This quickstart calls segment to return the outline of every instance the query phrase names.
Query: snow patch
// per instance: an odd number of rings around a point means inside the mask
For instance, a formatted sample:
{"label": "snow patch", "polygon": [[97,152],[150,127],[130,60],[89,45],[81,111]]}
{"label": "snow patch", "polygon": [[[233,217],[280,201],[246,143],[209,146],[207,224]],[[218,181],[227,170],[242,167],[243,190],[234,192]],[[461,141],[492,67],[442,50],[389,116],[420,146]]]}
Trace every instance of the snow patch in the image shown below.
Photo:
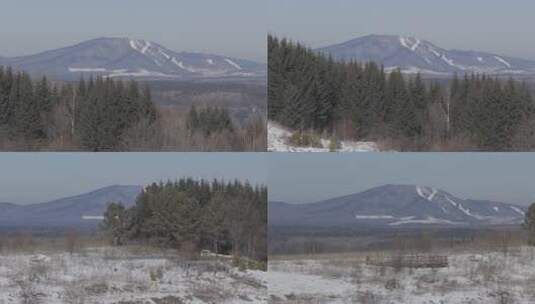
{"label": "snow patch", "polygon": [[168,61],[171,57],[169,55],[160,49],[158,50],[160,54],[162,54]]}
{"label": "snow patch", "polygon": [[113,70],[111,74],[110,74],[106,76],[111,78],[116,77],[159,77],[174,78],[179,76],[175,75],[165,74],[160,72],[150,71],[143,69],[142,69],[135,71],[130,71],[123,69],[119,70]]}
{"label": "snow patch", "polygon": [[206,60],[208,64],[213,65],[214,63],[215,62],[211,59],[206,59]]}
{"label": "snow patch", "polygon": [[82,219],[85,220],[104,220],[104,216],[96,216],[86,215],[82,215]]}
{"label": "snow patch", "polygon": [[447,196],[445,196],[446,200],[451,203],[454,207],[457,207],[457,203],[452,200]]}
{"label": "snow patch", "polygon": [[483,62],[483,58],[481,57],[477,57],[477,59],[479,62]]}
{"label": "snow patch", "polygon": [[392,219],[395,217],[388,215],[355,215],[355,218],[358,219]]}
{"label": "snow patch", "polygon": [[[241,271],[232,266],[230,259],[209,257],[205,260],[193,261],[182,259],[180,263],[170,263],[171,259],[182,258],[168,251],[161,251],[157,253],[140,253],[116,247],[92,247],[80,249],[73,253],[46,250],[47,254],[31,254],[27,252],[5,253],[0,254],[0,303],[5,304],[10,303],[14,304],[24,302],[19,285],[12,281],[20,273],[27,273],[34,266],[46,266],[46,273],[39,272],[36,280],[29,281],[33,295],[27,303],[66,304],[65,291],[71,284],[76,284],[74,288],[81,289],[85,303],[109,304],[114,303],[206,303],[239,304],[267,303],[267,272],[252,270]],[[97,284],[106,286],[109,291],[86,293],[84,289]],[[162,269],[162,276],[156,279],[150,277],[150,273],[158,269]],[[224,294],[213,301],[211,293],[205,297],[206,291],[215,292],[215,297]],[[182,300],[159,300],[168,296],[175,297]],[[213,267],[222,267],[223,271],[208,271]]]}
{"label": "snow patch", "polygon": [[68,67],[69,72],[105,72],[108,70],[105,68],[82,68]]}
{"label": "snow patch", "polygon": [[435,48],[429,47],[429,51],[433,53],[435,56],[440,57],[441,57],[441,54],[434,49]]}
{"label": "snow patch", "polygon": [[[413,303],[422,304],[451,304],[460,303],[485,304],[497,302],[496,284],[487,284],[482,280],[474,280],[468,276],[474,272],[466,271],[478,264],[506,265],[508,271],[499,272],[505,282],[515,282],[507,292],[517,303],[533,303],[532,294],[525,291],[533,289],[528,283],[535,270],[535,263],[525,263],[532,260],[533,250],[528,247],[514,247],[515,255],[504,255],[499,252],[481,249],[471,250],[445,250],[434,254],[448,255],[449,266],[445,268],[438,268],[432,271],[434,283],[428,283],[422,288],[418,284],[432,272],[429,268],[417,268],[399,275],[399,279],[402,288],[394,291],[385,288],[385,280],[379,280],[377,275],[379,267],[365,264],[364,256],[375,254],[358,252],[329,255],[316,255],[270,259],[268,277],[268,298],[285,300],[287,295],[291,295],[296,299],[304,299],[301,303],[328,303],[332,304],[351,303],[365,303],[354,295],[365,294],[373,295],[366,298],[380,303],[399,304]],[[458,282],[457,288],[442,289],[437,290],[442,282]],[[392,251],[378,254],[389,256],[398,256],[399,252]],[[354,282],[355,269],[358,269],[358,285]],[[274,275],[270,276],[273,270]]]}
{"label": "snow patch", "polygon": [[434,197],[437,193],[437,190],[433,188],[432,189],[432,193],[429,195],[428,200],[431,201],[432,201]]}
{"label": "snow patch", "polygon": [[195,73],[196,71],[195,69],[188,67],[185,66],[182,61],[177,61],[175,57],[172,57],[171,61],[180,68],[189,72]]}
{"label": "snow patch", "polygon": [[429,216],[424,219],[418,219],[402,220],[391,223],[388,225],[395,226],[407,224],[445,224],[454,225],[463,224],[459,222],[448,221],[450,220],[436,218],[434,217]]}
{"label": "snow patch", "polygon": [[[406,67],[402,69],[401,70],[402,73],[407,74],[418,74],[418,73],[422,74],[445,75],[450,75],[450,73],[443,72],[439,72],[426,69],[421,69],[417,67],[411,66],[410,67]],[[391,66],[389,67],[385,67],[384,69],[386,73],[390,73],[398,69],[400,69],[400,67],[396,66]]]}
{"label": "snow patch", "polygon": [[411,38],[407,38],[399,36],[399,43],[403,46],[414,52],[420,45],[420,40],[416,38],[412,38],[416,41],[412,43]]}
{"label": "snow patch", "polygon": [[431,202],[437,193],[438,192],[437,189],[433,188],[429,189],[425,187],[417,186],[416,185],[416,190],[418,195],[423,198]]}
{"label": "snow patch", "polygon": [[401,37],[399,37],[401,45],[411,50],[411,51],[415,51],[419,46],[421,42],[419,39],[415,38],[412,38],[416,41],[415,42],[411,42],[411,38]]}
{"label": "snow patch", "polygon": [[497,206],[493,207],[493,208],[497,213],[499,211],[499,207],[495,207]]}
{"label": "snow patch", "polygon": [[145,41],[145,45],[144,46],[141,50],[141,53],[146,54],[146,52],[149,48],[151,45],[151,43],[147,41]]}
{"label": "snow patch", "polygon": [[[350,290],[354,290],[354,284],[352,284],[343,280],[337,280],[319,275],[315,275],[277,271],[271,270],[267,272],[267,280],[269,284],[269,294],[282,296],[294,294],[298,292],[304,294],[314,294],[320,291],[327,294],[326,298],[336,298]],[[331,302],[334,303],[342,303],[340,302]]]}
{"label": "snow patch", "polygon": [[418,47],[420,44],[420,40],[418,39],[416,39],[416,43],[414,44],[413,45],[411,48],[412,51],[415,51]]}
{"label": "snow patch", "polygon": [[469,216],[474,217],[475,217],[470,211],[469,209],[465,208],[460,204],[458,204],[457,207],[464,213]]}
{"label": "snow patch", "polygon": [[510,206],[511,209],[523,216],[525,216],[525,212],[518,208],[514,206]]}
{"label": "snow patch", "polygon": [[238,64],[231,60],[227,58],[225,58],[225,61],[232,66],[239,70],[243,69],[241,67],[241,66],[238,65]]}
{"label": "snow patch", "polygon": [[131,48],[135,50],[136,51],[140,51],[139,47],[138,49],[137,41],[135,40],[130,40],[129,43]]}
{"label": "snow patch", "polygon": [[152,44],[148,41],[140,40],[132,40],[132,38],[129,42],[131,48],[137,51],[143,53],[141,54],[146,54],[147,51],[151,45]]}
{"label": "snow patch", "polygon": [[[285,128],[274,122],[268,121],[268,151],[273,152],[329,152],[328,146],[330,141],[325,139],[321,139],[322,147],[298,147],[287,144],[288,139],[293,133],[290,129]],[[340,144],[341,147],[336,152],[364,152],[379,151],[378,145],[374,142],[346,141],[342,141]]]}
{"label": "snow patch", "polygon": [[511,64],[506,61],[502,58],[497,56],[494,56],[495,59],[499,61],[505,65],[509,68],[511,68]]}
{"label": "snow patch", "polygon": [[448,58],[447,58],[445,54],[442,54],[441,59],[447,63],[449,65],[453,67],[456,67],[460,69],[464,70],[467,69],[463,66],[455,64],[453,60]]}
{"label": "snow patch", "polygon": [[447,196],[444,197],[451,203],[451,204],[457,208],[462,212],[468,216],[475,218],[479,220],[486,219],[487,217],[474,214],[467,208],[465,208],[462,204],[458,203],[457,203],[452,200]]}

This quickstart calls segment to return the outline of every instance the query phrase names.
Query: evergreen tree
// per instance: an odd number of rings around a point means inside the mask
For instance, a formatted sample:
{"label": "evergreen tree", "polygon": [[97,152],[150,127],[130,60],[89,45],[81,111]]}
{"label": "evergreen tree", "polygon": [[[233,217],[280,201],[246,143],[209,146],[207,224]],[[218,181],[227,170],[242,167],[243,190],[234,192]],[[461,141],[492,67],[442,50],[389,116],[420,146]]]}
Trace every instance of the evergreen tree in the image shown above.
{"label": "evergreen tree", "polygon": [[524,227],[528,232],[528,241],[529,245],[534,246],[535,246],[535,203],[529,206],[528,210],[525,215],[524,223]]}
{"label": "evergreen tree", "polygon": [[520,126],[529,126],[528,121],[533,118],[534,104],[527,85],[521,85],[511,79],[506,82],[483,75],[466,74],[461,79],[456,73],[448,85],[427,84],[418,73],[413,77],[406,77],[398,70],[386,72],[374,62],[338,62],[327,56],[285,39],[279,39],[270,35],[268,39],[269,74],[268,99],[269,119],[298,131],[311,129],[319,133],[328,132],[340,132],[342,136],[357,139],[380,139],[407,140],[411,149],[422,149],[431,145],[430,139],[439,142],[457,138],[468,139],[477,149],[494,151],[509,150],[513,148],[513,138],[518,134]]}
{"label": "evergreen tree", "polygon": [[254,187],[249,184],[236,181],[232,182],[196,180],[189,178],[183,178],[174,182],[169,181],[165,182],[154,183],[144,188],[143,192],[137,197],[135,205],[127,209],[118,204],[112,203],[108,205],[102,227],[113,239],[116,244],[124,244],[130,241],[145,241],[165,247],[181,248],[185,246],[199,250],[204,247],[218,253],[233,253],[238,256],[245,256],[266,261],[266,257],[267,189],[263,186]]}

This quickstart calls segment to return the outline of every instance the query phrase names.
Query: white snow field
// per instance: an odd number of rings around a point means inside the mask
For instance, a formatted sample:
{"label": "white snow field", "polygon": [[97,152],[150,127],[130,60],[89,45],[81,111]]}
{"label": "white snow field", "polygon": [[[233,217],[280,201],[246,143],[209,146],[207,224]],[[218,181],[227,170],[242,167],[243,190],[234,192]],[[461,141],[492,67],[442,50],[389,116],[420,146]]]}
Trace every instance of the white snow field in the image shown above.
{"label": "white snow field", "polygon": [[239,270],[230,266],[230,261],[189,261],[166,257],[134,255],[118,248],[98,248],[71,255],[67,253],[9,254],[0,255],[0,304],[22,303],[43,304],[75,303],[80,304],[168,304],[199,303],[267,303],[267,285],[263,271]]}
{"label": "white snow field", "polygon": [[445,268],[404,268],[396,270],[390,267],[366,265],[364,256],[352,255],[329,255],[313,258],[297,258],[285,257],[271,259],[269,263],[268,280],[270,303],[320,303],[331,304],[335,303],[386,304],[522,304],[535,303],[535,249],[526,247],[512,249],[506,254],[499,252],[453,254],[449,256],[449,266]]}
{"label": "white snow field", "polygon": [[[269,121],[268,124],[268,151],[275,152],[329,152],[329,146],[330,140],[321,138],[321,143],[323,147],[298,147],[288,144],[288,138],[292,135],[292,131],[279,125],[277,123]],[[377,144],[373,142],[340,141],[340,147],[336,152],[368,152],[379,151]]]}

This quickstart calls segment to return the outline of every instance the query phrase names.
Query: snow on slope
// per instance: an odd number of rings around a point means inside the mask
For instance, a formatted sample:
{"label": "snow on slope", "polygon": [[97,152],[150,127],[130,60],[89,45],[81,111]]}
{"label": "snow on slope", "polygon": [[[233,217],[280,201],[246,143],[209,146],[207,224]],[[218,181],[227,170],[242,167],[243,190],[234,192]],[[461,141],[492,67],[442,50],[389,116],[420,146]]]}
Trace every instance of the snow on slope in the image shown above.
{"label": "snow on slope", "polygon": [[464,223],[454,222],[449,220],[432,217],[429,216],[424,219],[412,219],[402,220],[390,223],[387,225],[394,226],[395,226],[407,224],[446,224],[453,225],[462,224]]}
{"label": "snow on slope", "polygon": [[511,206],[511,210],[512,209],[516,212],[523,216],[525,215],[525,212],[518,208],[513,206]]}
{"label": "snow on slope", "polygon": [[322,53],[327,54],[338,60],[347,61],[356,60],[362,62],[374,61],[384,66],[386,73],[398,68],[404,73],[412,74],[417,73],[447,76],[456,73],[482,73],[498,75],[535,75],[535,61],[498,55],[491,53],[476,51],[453,50],[445,49],[435,45],[429,41],[412,37],[389,35],[368,35],[337,44],[323,47],[316,50]]}
{"label": "snow on slope", "polygon": [[328,199],[310,204],[281,204],[268,208],[269,218],[277,219],[269,223],[274,226],[286,226],[290,225],[319,227],[324,226],[386,227],[391,228],[403,225],[418,226],[428,226],[461,225],[475,227],[499,225],[519,225],[523,220],[524,207],[493,201],[466,199],[459,198],[447,192],[434,187],[411,185],[396,185],[388,184],[352,194]]}
{"label": "snow on slope", "polygon": [[238,64],[227,58],[223,59],[229,64],[239,70],[243,69],[241,67],[241,66],[238,65]]}
{"label": "snow on slope", "polygon": [[155,42],[126,38],[108,38],[104,37],[85,41],[74,45],[47,51],[36,54],[9,58],[2,58],[0,65],[9,65],[18,70],[22,70],[37,75],[45,75],[56,78],[65,79],[78,79],[81,73],[93,73],[106,77],[126,77],[191,79],[196,78],[265,76],[266,70],[266,65],[261,63],[218,55],[189,52],[175,52]]}
{"label": "snow on slope", "polygon": [[[329,152],[329,148],[328,148],[330,141],[326,139],[321,139],[322,147],[300,147],[292,146],[287,143],[288,138],[292,135],[292,131],[283,127],[276,123],[270,121],[268,124],[268,151],[275,152]],[[336,151],[338,152],[371,152],[379,150],[377,144],[373,142],[342,141],[340,144],[341,148]]]}
{"label": "snow on slope", "polygon": [[430,190],[428,187],[416,186],[416,191],[420,197],[421,197],[429,201],[432,201],[435,195],[437,194],[438,190],[434,188],[430,188]]}

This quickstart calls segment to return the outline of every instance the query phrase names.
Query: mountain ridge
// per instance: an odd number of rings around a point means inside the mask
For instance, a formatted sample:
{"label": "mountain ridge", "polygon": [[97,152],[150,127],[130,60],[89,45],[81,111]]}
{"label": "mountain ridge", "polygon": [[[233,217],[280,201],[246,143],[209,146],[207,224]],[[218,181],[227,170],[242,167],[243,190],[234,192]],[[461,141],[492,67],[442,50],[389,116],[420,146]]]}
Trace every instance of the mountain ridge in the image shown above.
{"label": "mountain ridge", "polygon": [[10,203],[0,204],[0,228],[6,228],[6,227],[19,229],[44,227],[51,228],[68,228],[86,230],[92,230],[96,228],[98,223],[98,218],[103,215],[108,203],[113,202],[120,202],[126,206],[130,206],[134,204],[136,198],[142,190],[142,186],[132,185],[111,185],[80,194],[56,199],[45,202],[25,205],[21,205]]}
{"label": "mountain ridge", "polygon": [[17,70],[23,70],[36,75],[45,75],[55,78],[70,80],[79,78],[84,74],[99,75],[114,78],[134,78],[187,80],[191,79],[239,77],[245,78],[265,75],[265,65],[253,61],[213,54],[189,52],[176,52],[152,41],[122,37],[99,37],[63,47],[44,51],[29,55],[10,57],[0,57],[0,65],[8,65]]}
{"label": "mountain ridge", "polygon": [[486,52],[442,48],[426,40],[408,36],[392,35],[379,35],[373,34],[352,39],[344,42],[314,49],[318,52],[326,54],[339,61],[349,61],[354,60],[364,62],[373,61],[383,65],[387,72],[398,68],[403,72],[409,74],[419,73],[440,76],[450,76],[456,73],[462,74],[469,73],[482,73],[499,75],[522,76],[535,75],[535,60],[530,60]]}
{"label": "mountain ridge", "polygon": [[441,226],[458,227],[518,224],[522,222],[526,207],[500,202],[459,198],[445,191],[436,188],[416,185],[395,185],[389,184],[369,189],[356,193],[307,204],[290,204],[282,202],[269,202],[268,209],[270,225],[277,226],[291,225],[304,226],[343,226],[350,225],[357,226],[361,225],[382,227]]}

